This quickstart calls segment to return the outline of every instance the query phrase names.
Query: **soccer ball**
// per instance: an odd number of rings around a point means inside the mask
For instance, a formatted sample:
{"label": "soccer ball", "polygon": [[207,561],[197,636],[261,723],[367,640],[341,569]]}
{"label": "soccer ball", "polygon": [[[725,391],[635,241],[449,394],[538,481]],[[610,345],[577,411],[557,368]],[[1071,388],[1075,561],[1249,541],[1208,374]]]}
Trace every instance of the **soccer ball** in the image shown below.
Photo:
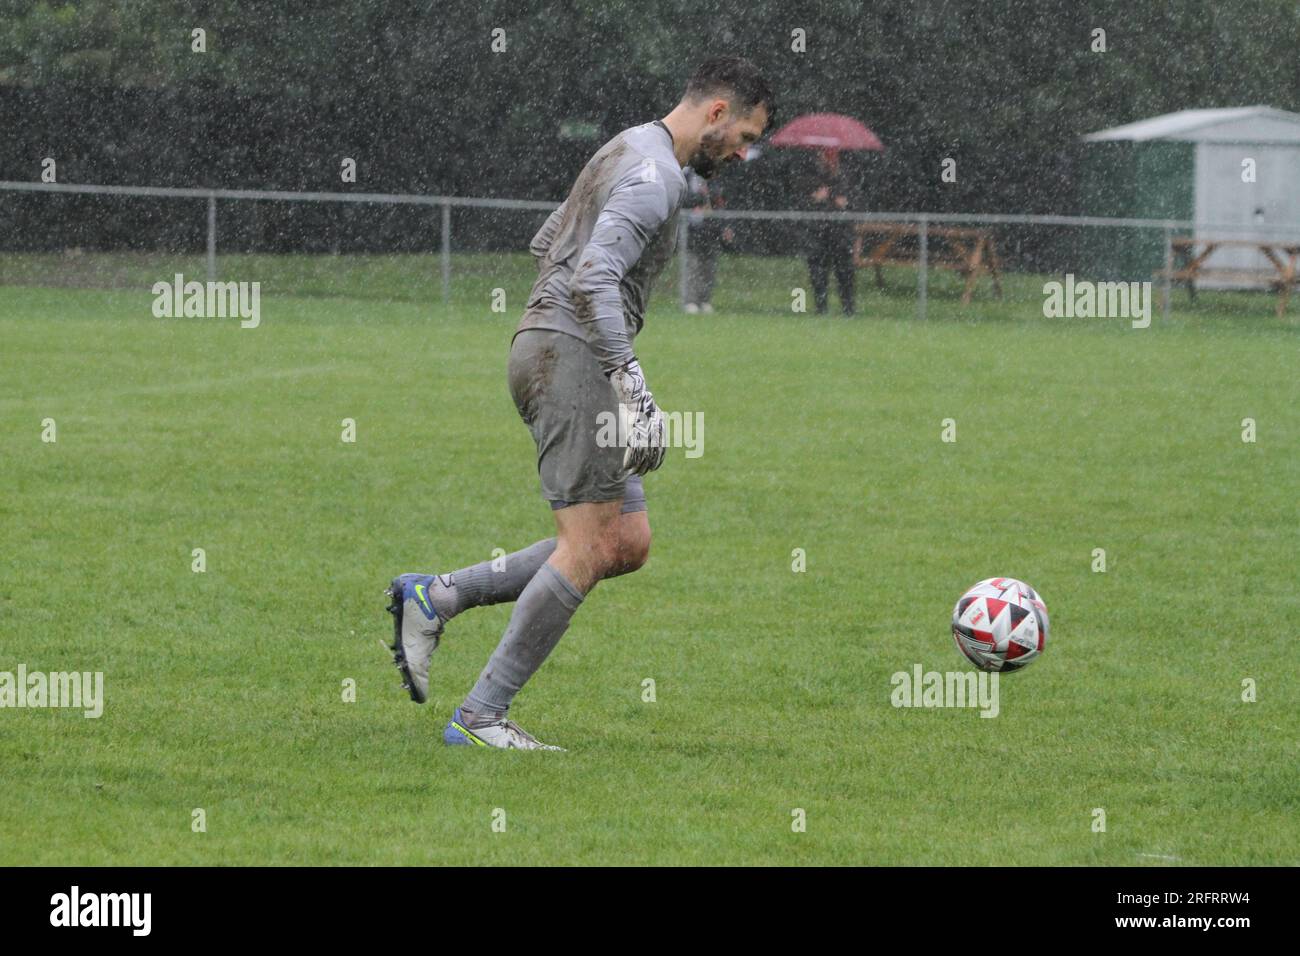
{"label": "soccer ball", "polygon": [[978,668],[985,671],[1006,672],[1021,669],[1033,661],[1044,650],[1049,628],[1048,614],[1045,604],[1033,588],[1021,581],[1007,577],[997,577],[980,581],[960,597],[953,611],[952,632],[958,650]]}

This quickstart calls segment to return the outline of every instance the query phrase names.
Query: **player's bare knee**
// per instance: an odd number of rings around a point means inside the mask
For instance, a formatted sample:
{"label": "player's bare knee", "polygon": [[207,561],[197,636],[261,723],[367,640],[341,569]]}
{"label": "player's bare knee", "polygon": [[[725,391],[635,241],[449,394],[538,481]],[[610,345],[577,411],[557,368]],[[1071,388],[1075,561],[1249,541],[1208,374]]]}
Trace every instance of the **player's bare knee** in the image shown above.
{"label": "player's bare knee", "polygon": [[606,576],[620,560],[618,536],[613,529],[593,529],[592,533],[571,536],[566,540],[562,540],[561,545],[574,555],[583,567],[589,570],[595,579]]}
{"label": "player's bare knee", "polygon": [[625,562],[622,537],[617,528],[613,527],[603,541],[603,556],[604,562],[603,571],[607,575],[622,573],[622,568]]}
{"label": "player's bare knee", "polygon": [[599,577],[606,576],[617,567],[620,561],[617,539],[610,536],[601,539],[597,547],[592,550],[592,567]]}
{"label": "player's bare knee", "polygon": [[625,573],[637,570],[643,566],[648,559],[651,541],[651,534],[648,526],[627,532],[621,536],[619,557],[622,568]]}

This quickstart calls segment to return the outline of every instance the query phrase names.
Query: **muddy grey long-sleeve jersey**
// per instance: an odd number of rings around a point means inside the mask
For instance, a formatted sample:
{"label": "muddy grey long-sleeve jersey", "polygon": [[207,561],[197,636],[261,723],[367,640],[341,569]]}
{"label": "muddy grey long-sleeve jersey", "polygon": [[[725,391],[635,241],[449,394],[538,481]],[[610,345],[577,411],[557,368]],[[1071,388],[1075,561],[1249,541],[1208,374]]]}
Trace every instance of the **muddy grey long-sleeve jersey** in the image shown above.
{"label": "muddy grey long-sleeve jersey", "polygon": [[529,244],[540,270],[518,331],[531,328],[550,329],[570,334],[588,343],[607,373],[633,359],[633,340],[641,328],[650,288],[672,255],[676,244],[677,212],[687,188],[683,172],[674,155],[671,135],[662,124],[650,123],[624,130],[603,146],[584,167],[564,203],[553,212]]}

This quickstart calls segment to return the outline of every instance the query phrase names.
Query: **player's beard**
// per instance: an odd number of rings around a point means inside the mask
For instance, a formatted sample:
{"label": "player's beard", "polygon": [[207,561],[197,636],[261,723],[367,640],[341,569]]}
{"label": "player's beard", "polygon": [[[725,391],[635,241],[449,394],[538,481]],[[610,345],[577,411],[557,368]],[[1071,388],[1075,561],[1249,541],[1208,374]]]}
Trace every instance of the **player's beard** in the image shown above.
{"label": "player's beard", "polygon": [[717,173],[717,163],[711,158],[701,149],[690,160],[689,165],[698,175],[706,179],[711,178]]}
{"label": "player's beard", "polygon": [[713,177],[724,165],[721,146],[725,133],[721,130],[713,130],[704,132],[699,146],[687,164],[700,176],[706,179]]}

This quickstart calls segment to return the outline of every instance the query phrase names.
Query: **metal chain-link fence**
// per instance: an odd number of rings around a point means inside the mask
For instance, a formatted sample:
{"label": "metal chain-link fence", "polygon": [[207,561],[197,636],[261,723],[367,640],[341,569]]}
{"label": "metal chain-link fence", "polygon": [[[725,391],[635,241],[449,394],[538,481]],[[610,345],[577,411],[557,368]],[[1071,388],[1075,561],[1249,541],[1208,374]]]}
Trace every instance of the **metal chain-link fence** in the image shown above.
{"label": "metal chain-link fence", "polygon": [[[1087,318],[1114,308],[1136,309],[1132,296],[1145,295],[1141,307],[1167,318],[1175,313],[1294,315],[1300,226],[1271,227],[1165,220],[1023,215],[721,210],[680,218],[677,259],[660,288],[675,288],[679,306],[689,312],[828,313],[930,317],[1016,314]],[[268,191],[0,182],[0,284],[143,289],[181,273],[191,279],[261,281],[266,294],[347,296],[518,311],[535,275],[527,244],[555,203],[539,201],[397,194]]]}

